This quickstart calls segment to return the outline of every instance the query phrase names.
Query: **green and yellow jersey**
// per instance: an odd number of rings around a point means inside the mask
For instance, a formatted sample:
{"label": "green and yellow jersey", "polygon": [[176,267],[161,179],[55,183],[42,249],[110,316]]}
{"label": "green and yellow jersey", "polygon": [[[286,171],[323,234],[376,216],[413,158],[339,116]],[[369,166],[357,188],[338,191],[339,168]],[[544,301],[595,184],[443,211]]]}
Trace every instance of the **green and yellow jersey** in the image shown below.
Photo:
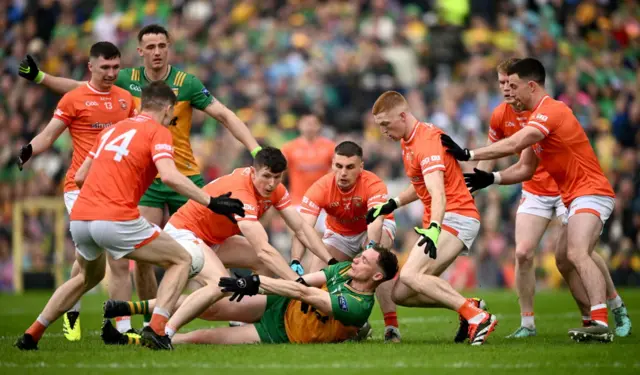
{"label": "green and yellow jersey", "polygon": [[[173,137],[174,159],[178,170],[186,176],[196,175],[200,172],[191,148],[190,136],[193,108],[203,110],[216,100],[204,86],[200,80],[191,74],[182,71],[170,66],[170,71],[165,81],[172,89],[177,97],[177,102],[175,107],[174,118],[169,127]],[[150,82],[144,73],[144,67],[121,69],[115,85],[129,91],[133,96],[138,109],[140,108],[142,86],[143,87]]]}
{"label": "green and yellow jersey", "polygon": [[284,323],[288,340],[293,343],[326,343],[343,341],[356,335],[358,329],[367,322],[375,302],[373,293],[365,293],[354,290],[349,283],[351,279],[346,275],[351,267],[351,261],[336,264],[323,269],[328,282],[321,288],[329,292],[331,300],[333,316],[327,316],[312,308],[306,313],[301,312],[301,301],[295,300],[290,300],[285,310]]}

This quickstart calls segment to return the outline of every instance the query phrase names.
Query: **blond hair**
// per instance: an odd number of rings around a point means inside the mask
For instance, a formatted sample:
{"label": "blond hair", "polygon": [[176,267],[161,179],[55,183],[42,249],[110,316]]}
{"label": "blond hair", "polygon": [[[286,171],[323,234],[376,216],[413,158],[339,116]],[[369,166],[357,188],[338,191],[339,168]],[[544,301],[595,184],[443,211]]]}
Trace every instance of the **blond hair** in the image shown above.
{"label": "blond hair", "polygon": [[403,95],[395,91],[387,91],[380,95],[374,104],[372,110],[373,116],[383,112],[387,112],[401,106],[407,108],[408,104],[406,100]]}
{"label": "blond hair", "polygon": [[507,74],[508,69],[513,65],[521,60],[520,58],[511,57],[499,63],[496,68],[497,72],[501,74]]}

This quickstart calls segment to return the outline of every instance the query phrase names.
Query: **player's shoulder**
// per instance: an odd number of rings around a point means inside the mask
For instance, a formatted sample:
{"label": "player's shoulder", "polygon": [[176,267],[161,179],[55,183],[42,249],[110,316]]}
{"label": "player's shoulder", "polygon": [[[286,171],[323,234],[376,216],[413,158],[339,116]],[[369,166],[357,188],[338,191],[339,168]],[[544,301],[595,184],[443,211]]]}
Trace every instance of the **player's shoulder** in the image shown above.
{"label": "player's shoulder", "polygon": [[175,87],[180,88],[191,88],[193,84],[198,83],[202,84],[199,79],[194,75],[183,70],[176,68],[172,66],[172,71],[168,79],[168,83]]}
{"label": "player's shoulder", "polygon": [[93,93],[90,89],[88,83],[84,83],[69,91],[63,95],[61,100],[73,100],[78,99],[87,95],[89,95]]}
{"label": "player's shoulder", "polygon": [[503,120],[505,116],[511,113],[515,113],[512,107],[506,103],[502,102],[495,108],[494,109],[491,115],[491,126],[501,125]]}
{"label": "player's shoulder", "polygon": [[[423,141],[430,140],[436,140],[440,143],[440,135],[445,133],[444,131],[432,123],[420,122],[416,126],[414,137],[419,138]],[[420,144],[420,141],[415,143]]]}
{"label": "player's shoulder", "polygon": [[363,170],[361,173],[361,179],[363,183],[368,186],[379,182],[383,182],[383,180],[377,175],[373,172],[367,170]]}
{"label": "player's shoulder", "polygon": [[332,148],[335,147],[336,143],[331,139],[326,137],[320,137],[319,139],[319,143],[325,146],[332,147]]}
{"label": "player's shoulder", "polygon": [[113,94],[123,98],[132,98],[132,97],[131,93],[127,90],[118,86],[114,85],[111,90]]}
{"label": "player's shoulder", "polygon": [[532,113],[540,113],[544,112],[553,113],[563,114],[568,112],[572,112],[569,106],[567,106],[564,102],[555,99],[549,96],[545,96],[534,110]]}
{"label": "player's shoulder", "polygon": [[334,172],[330,171],[314,182],[314,185],[325,186],[329,186],[333,183],[335,176]]}

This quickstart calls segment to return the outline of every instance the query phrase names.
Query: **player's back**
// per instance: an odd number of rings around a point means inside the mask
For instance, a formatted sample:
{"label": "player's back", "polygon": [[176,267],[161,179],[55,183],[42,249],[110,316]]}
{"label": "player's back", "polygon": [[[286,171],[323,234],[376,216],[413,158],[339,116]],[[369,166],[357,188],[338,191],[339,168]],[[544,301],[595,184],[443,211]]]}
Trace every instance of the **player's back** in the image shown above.
{"label": "player's back", "polygon": [[54,118],[61,120],[68,127],[72,141],[73,149],[71,164],[66,175],[64,188],[65,192],[79,190],[74,181],[74,177],[77,170],[84,161],[95,142],[96,138],[101,131],[129,117],[134,114],[135,108],[131,94],[125,90],[114,86],[107,92],[101,92],[87,83],[65,94],[59,102],[54,113]]}
{"label": "player's back", "polygon": [[545,134],[545,139],[535,146],[534,150],[547,170],[557,183],[562,193],[563,202],[568,206],[572,200],[579,196],[590,195],[615,196],[610,184],[602,171],[594,151],[582,127],[570,108],[564,103],[545,96],[531,114],[528,125],[536,128]]}
{"label": "player's back", "polygon": [[92,165],[71,214],[71,220],[96,220],[119,221],[137,219],[140,215],[137,207],[140,199],[151,184],[157,172],[155,162],[163,158],[173,158],[173,149],[170,131],[146,115],[139,115],[133,118],[122,121],[101,133],[89,156],[93,158]]}
{"label": "player's back", "polygon": [[437,171],[443,171],[446,200],[446,211],[477,219],[479,219],[479,215],[473,199],[466,186],[461,168],[456,159],[444,150],[439,137],[445,133],[433,124],[417,123],[408,141],[402,140],[403,158],[406,173],[424,206],[426,216],[430,216],[431,198],[425,184],[423,175]]}
{"label": "player's back", "polygon": [[335,146],[335,142],[323,137],[319,137],[311,142],[302,137],[299,137],[282,146],[282,151],[286,158],[288,163],[287,170],[289,177],[289,186],[293,204],[298,206],[308,188],[325,174],[330,171],[333,154]]}
{"label": "player's back", "polygon": [[[504,102],[494,109],[490,122],[489,139],[493,142],[497,142],[505,138],[510,137],[526,126],[528,120],[531,112],[527,111],[516,112],[511,105]],[[540,196],[556,196],[560,195],[559,188],[553,179],[545,169],[540,162],[531,180],[523,182],[522,189],[528,192]]]}
{"label": "player's back", "polygon": [[[251,178],[252,168],[237,168],[230,174],[220,177],[204,186],[203,190],[213,197],[232,192],[231,197],[240,199],[244,203],[245,217],[236,217],[237,221],[247,220],[256,221],[273,205],[279,210],[281,206],[290,204],[288,193],[283,184],[279,185],[267,199],[258,195]],[[230,237],[241,233],[238,225],[233,223],[225,216],[213,213],[205,207],[189,199],[170,219],[168,223],[180,229],[187,229],[195,234],[209,245],[220,244]]]}

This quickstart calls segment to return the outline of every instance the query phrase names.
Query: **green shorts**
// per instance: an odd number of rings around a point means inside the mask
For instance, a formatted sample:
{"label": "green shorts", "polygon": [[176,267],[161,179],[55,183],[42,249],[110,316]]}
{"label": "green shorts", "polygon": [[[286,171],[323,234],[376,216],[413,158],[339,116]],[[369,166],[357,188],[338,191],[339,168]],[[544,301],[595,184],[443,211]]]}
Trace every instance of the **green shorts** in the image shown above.
{"label": "green shorts", "polygon": [[[189,200],[185,197],[176,192],[166,185],[158,178],[156,178],[140,200],[139,206],[152,207],[164,209],[167,205],[171,216],[183,205]],[[202,175],[198,174],[197,175],[187,176],[190,180],[200,187],[205,185]]]}
{"label": "green shorts", "polygon": [[260,321],[254,324],[262,343],[271,343],[275,344],[282,343],[290,343],[286,332],[284,320],[286,310],[290,301],[291,300],[285,297],[274,295],[269,295],[267,298],[267,303],[265,311]]}

